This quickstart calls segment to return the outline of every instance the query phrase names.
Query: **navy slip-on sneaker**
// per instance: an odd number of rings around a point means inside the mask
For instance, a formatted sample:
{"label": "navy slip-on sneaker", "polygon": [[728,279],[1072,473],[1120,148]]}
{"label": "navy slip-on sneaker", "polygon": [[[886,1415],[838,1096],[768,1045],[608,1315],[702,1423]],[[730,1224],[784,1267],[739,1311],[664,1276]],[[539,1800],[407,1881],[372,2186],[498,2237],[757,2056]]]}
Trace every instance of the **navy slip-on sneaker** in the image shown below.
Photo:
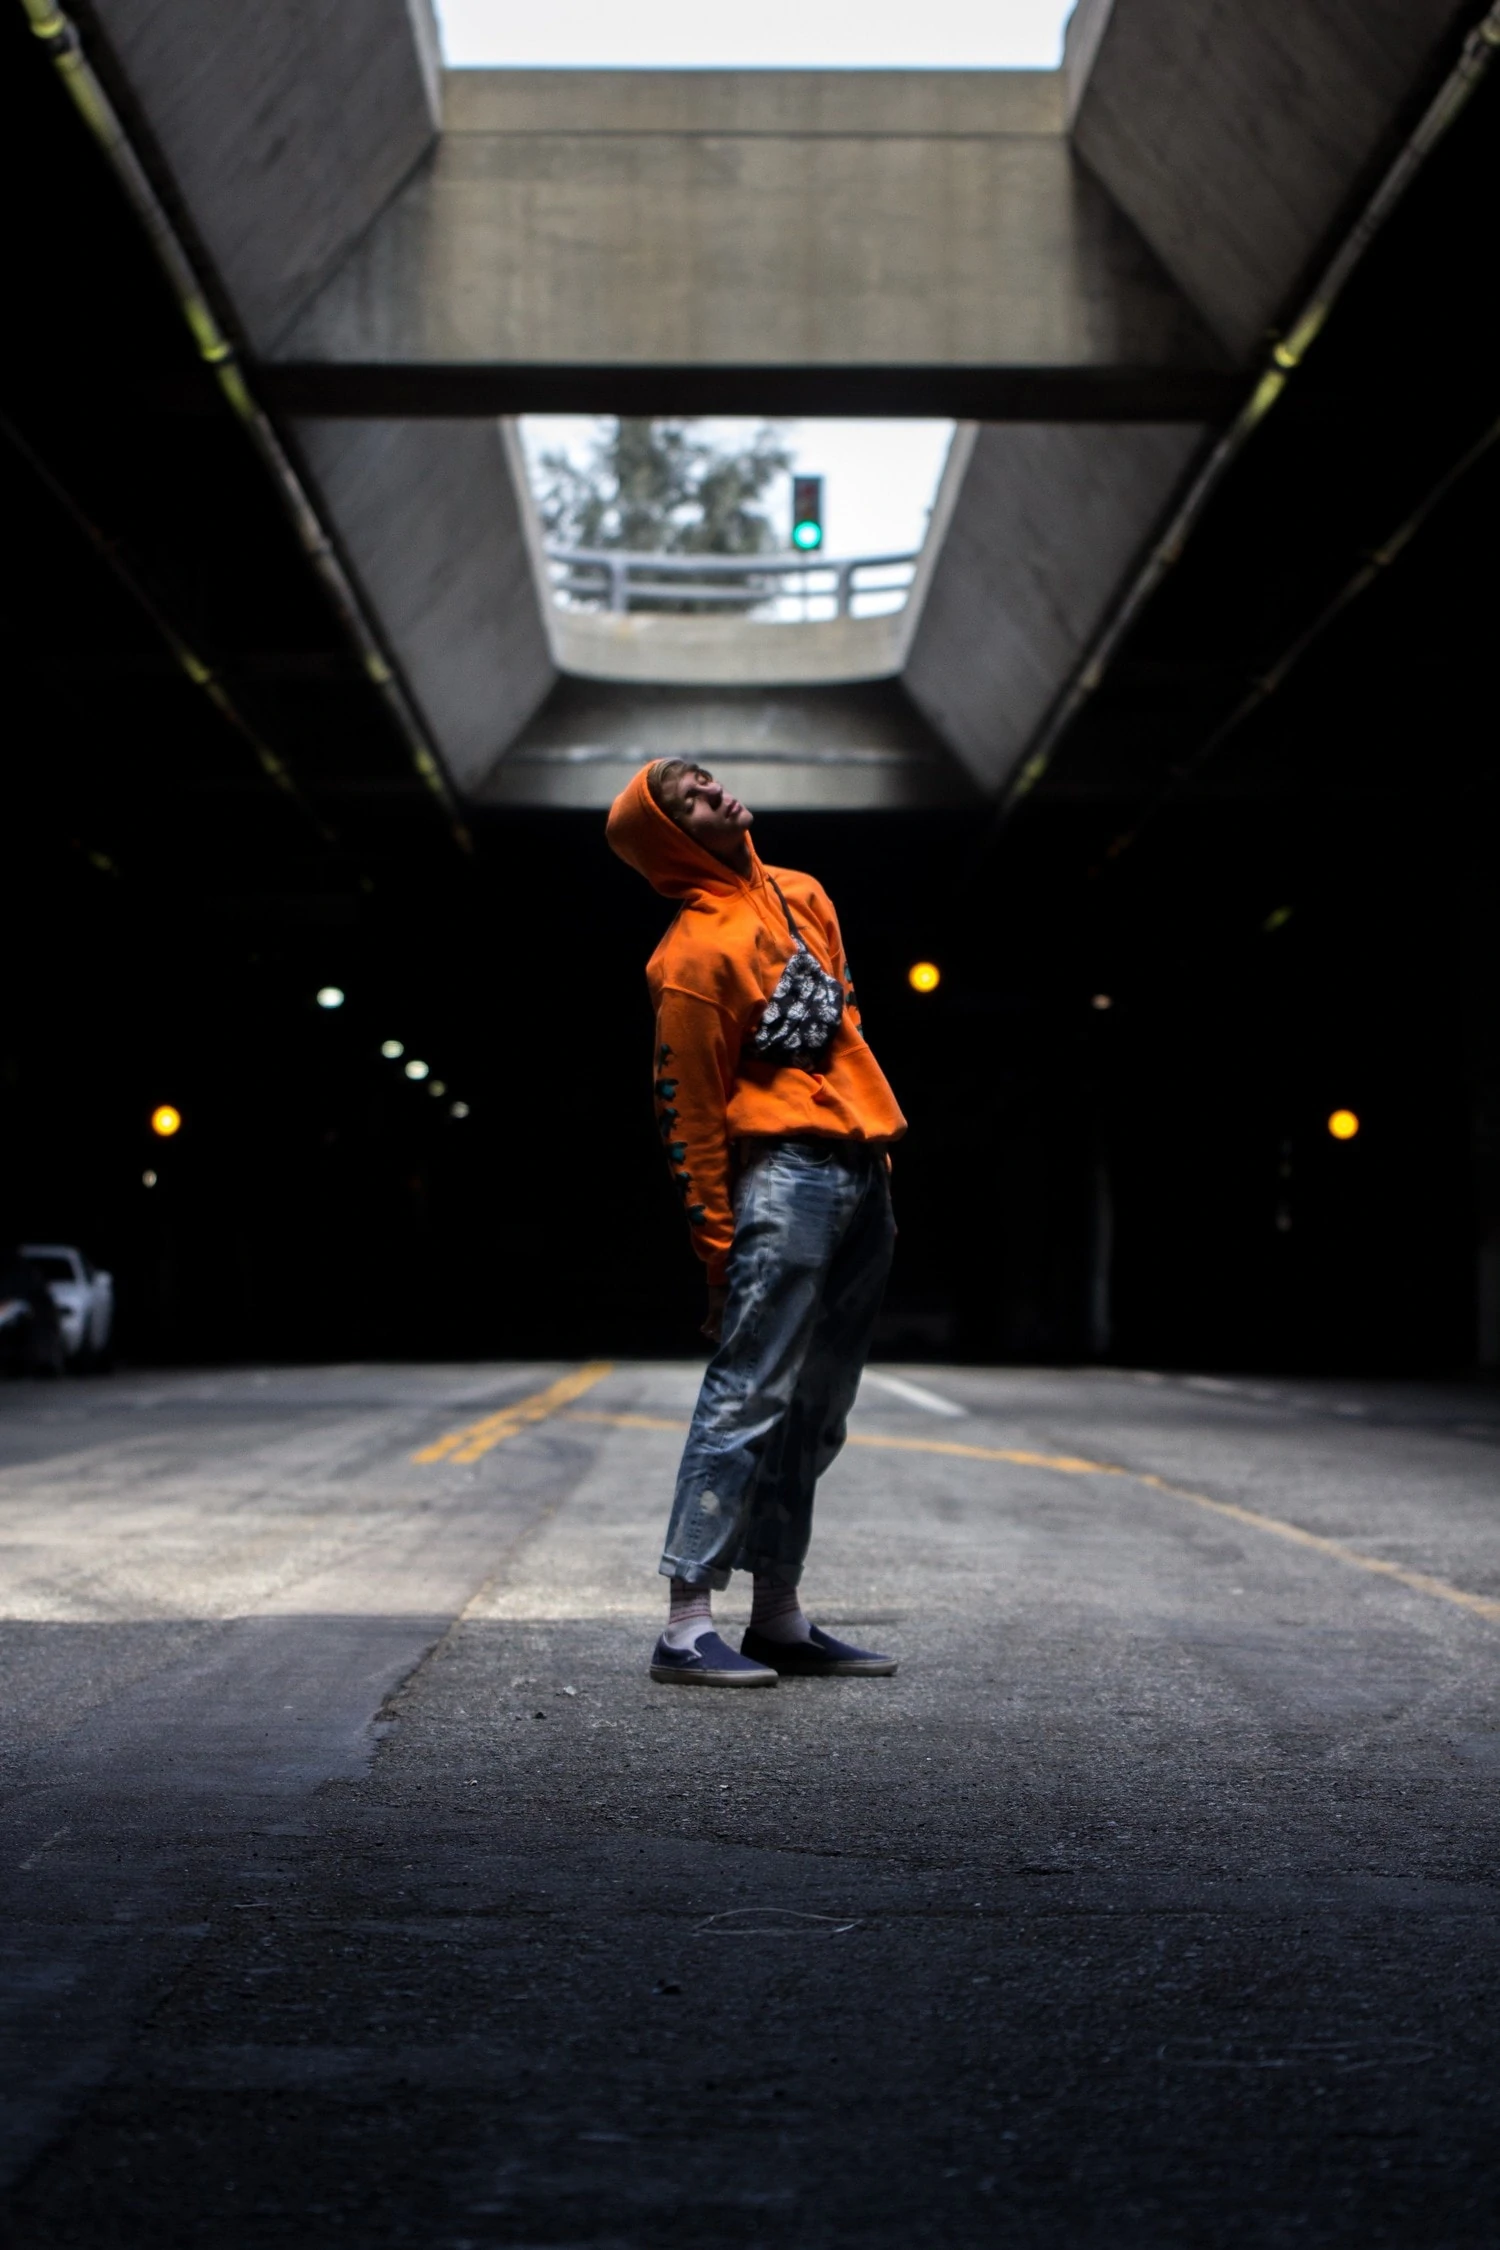
{"label": "navy slip-on sneaker", "polygon": [[656,1645],[649,1669],[651,1680],[665,1684],[696,1684],[714,1687],[741,1688],[776,1687],[777,1671],[747,1655],[735,1652],[713,1629],[700,1634],[694,1646],[685,1650],[669,1646],[663,1638]]}
{"label": "navy slip-on sneaker", "polygon": [[779,1642],[748,1628],[742,1639],[741,1654],[775,1670],[778,1674],[813,1677],[877,1677],[894,1675],[899,1660],[844,1643],[814,1624],[806,1642]]}

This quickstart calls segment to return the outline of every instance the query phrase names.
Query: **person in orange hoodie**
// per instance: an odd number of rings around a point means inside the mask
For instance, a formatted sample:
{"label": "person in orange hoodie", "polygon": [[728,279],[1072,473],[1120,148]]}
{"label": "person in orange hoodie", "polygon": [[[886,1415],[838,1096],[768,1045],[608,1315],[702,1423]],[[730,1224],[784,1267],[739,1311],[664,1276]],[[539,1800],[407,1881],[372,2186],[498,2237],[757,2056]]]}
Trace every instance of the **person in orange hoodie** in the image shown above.
{"label": "person in orange hoodie", "polygon": [[[785,1673],[838,1676],[894,1673],[895,1660],[842,1643],[804,1616],[797,1590],[810,1538],[815,1483],[840,1450],[888,1273],[894,1237],[887,1153],[906,1123],[865,1039],[833,904],[811,876],[762,864],[749,837],[753,815],[701,766],[666,758],[642,769],[615,800],[606,825],[609,846],[679,908],[646,968],[655,1015],[654,1092],[659,1132],[709,1288],[705,1331],[714,1342],[682,1457],[660,1570],[671,1581],[668,1623],[649,1665],[654,1681],[731,1687],[772,1685]],[[710,1599],[737,1568],[753,1573],[752,1620],[737,1653],[714,1630]]]}

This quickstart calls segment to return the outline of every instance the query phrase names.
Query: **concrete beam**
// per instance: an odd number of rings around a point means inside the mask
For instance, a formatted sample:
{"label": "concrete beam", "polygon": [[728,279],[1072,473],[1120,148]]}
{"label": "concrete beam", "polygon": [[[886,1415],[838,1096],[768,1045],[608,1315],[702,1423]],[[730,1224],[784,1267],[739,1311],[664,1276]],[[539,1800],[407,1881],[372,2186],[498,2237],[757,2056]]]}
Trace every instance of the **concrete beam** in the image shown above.
{"label": "concrete beam", "polygon": [[1244,376],[1217,368],[970,367],[933,364],[717,367],[692,364],[630,368],[522,363],[373,365],[299,361],[262,364],[256,373],[259,396],[282,413],[326,418],[515,417],[527,414],[623,414],[648,417],[709,416],[764,417],[938,418],[995,422],[1149,422],[1226,419],[1243,400]]}
{"label": "concrete beam", "polygon": [[473,796],[477,804],[599,808],[608,805],[630,774],[652,756],[679,755],[707,762],[746,802],[759,809],[874,810],[963,802],[974,794],[971,780],[896,682],[783,689],[711,689],[613,684],[565,678]]}
{"label": "concrete beam", "polygon": [[[635,378],[656,406],[685,397],[685,377],[709,378],[698,399],[759,380],[759,409],[791,410],[806,378],[893,377],[914,411],[934,410],[921,376],[1004,373],[1031,382],[1037,411],[1062,387],[1132,386],[1146,412],[1153,384],[1221,382],[1227,364],[1201,323],[1068,147],[1059,73],[449,73],[443,140],[277,347],[283,396],[324,412],[369,410],[382,400],[471,412],[590,402],[624,408],[621,384]],[[774,401],[762,380],[779,370]]]}
{"label": "concrete beam", "polygon": [[1192,426],[1158,427],[985,428],[978,433],[914,635],[902,681],[915,702],[984,788],[999,789],[1024,757],[1028,743],[1108,612],[1110,601],[1170,500],[1205,433]]}
{"label": "concrete beam", "polygon": [[389,642],[437,738],[453,780],[465,790],[480,780],[545,696],[556,678],[508,461],[495,423],[299,423],[296,437],[353,565],[375,605]]}
{"label": "concrete beam", "polygon": [[1477,10],[1471,0],[1256,0],[1082,0],[1067,35],[1074,147],[1232,353],[1248,356],[1287,314],[1379,166]]}
{"label": "concrete beam", "polygon": [[91,47],[100,44],[167,167],[251,343],[268,350],[299,308],[326,281],[382,207],[435,143],[440,121],[438,46],[430,0],[341,0],[338,6],[308,7],[303,0],[214,0],[90,0],[82,12]]}

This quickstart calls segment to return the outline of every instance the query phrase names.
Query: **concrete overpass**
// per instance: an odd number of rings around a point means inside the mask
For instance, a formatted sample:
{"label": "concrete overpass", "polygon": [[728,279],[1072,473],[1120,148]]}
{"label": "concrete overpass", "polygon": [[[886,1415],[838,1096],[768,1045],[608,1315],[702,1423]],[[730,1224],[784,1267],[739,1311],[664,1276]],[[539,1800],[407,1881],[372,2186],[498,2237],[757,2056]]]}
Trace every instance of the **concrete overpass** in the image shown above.
{"label": "concrete overpass", "polygon": [[[1241,408],[1453,56],[1475,9],[1442,0],[1244,10],[1217,0],[1081,0],[1059,73],[442,72],[427,0],[351,0],[334,12],[237,1],[206,16],[180,0],[92,0],[83,32],[248,350],[253,389],[285,427],[455,785],[482,800],[584,803],[609,795],[619,766],[662,740],[762,763],[761,800],[852,806],[1001,790],[1023,767],[1204,454]],[[738,649],[652,682],[641,663],[579,665],[541,588],[506,416],[546,411],[954,414],[965,424],[918,589],[876,681],[867,654],[844,675],[860,693],[840,697],[837,662]]]}

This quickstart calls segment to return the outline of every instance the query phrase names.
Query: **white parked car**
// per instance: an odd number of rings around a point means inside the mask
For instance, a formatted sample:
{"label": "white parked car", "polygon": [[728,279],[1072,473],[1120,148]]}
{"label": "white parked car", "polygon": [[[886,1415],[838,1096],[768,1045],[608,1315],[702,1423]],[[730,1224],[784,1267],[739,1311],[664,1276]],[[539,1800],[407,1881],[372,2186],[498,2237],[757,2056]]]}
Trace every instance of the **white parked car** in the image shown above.
{"label": "white parked car", "polygon": [[98,1365],[107,1361],[113,1321],[113,1275],[94,1267],[77,1247],[52,1244],[22,1244],[19,1253],[35,1266],[45,1282],[58,1314],[64,1349],[69,1360],[85,1365]]}

